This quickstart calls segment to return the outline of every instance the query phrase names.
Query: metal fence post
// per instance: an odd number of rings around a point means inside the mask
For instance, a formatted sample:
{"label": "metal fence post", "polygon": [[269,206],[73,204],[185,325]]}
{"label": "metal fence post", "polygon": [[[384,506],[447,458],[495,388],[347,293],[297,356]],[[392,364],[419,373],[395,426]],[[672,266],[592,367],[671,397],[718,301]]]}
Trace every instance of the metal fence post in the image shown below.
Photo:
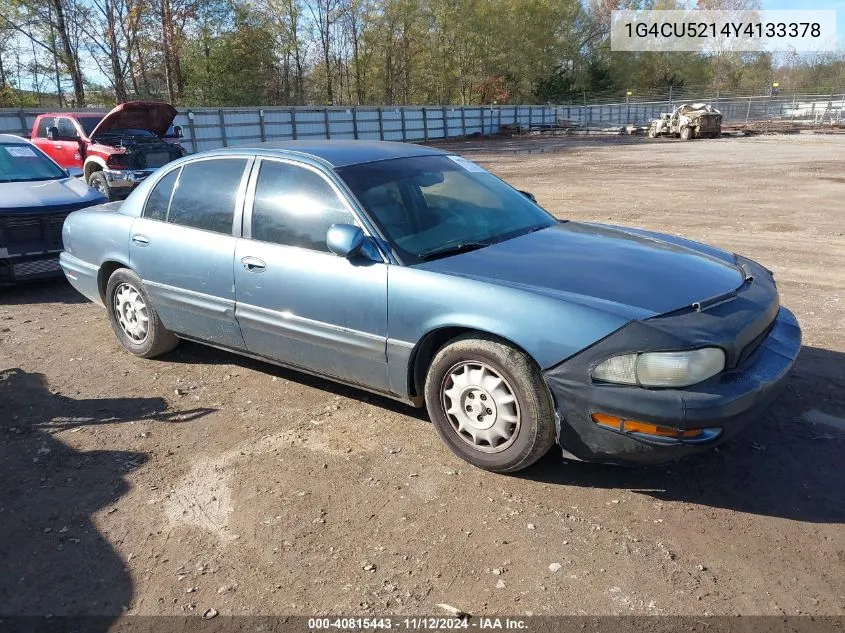
{"label": "metal fence post", "polygon": [[29,130],[27,128],[26,118],[22,108],[19,111],[20,128],[21,132],[21,136],[27,137]]}
{"label": "metal fence post", "polygon": [[405,142],[407,141],[407,136],[406,119],[405,108],[403,105],[400,109],[401,128],[402,134],[402,141]]}
{"label": "metal fence post", "polygon": [[461,116],[462,136],[466,138],[466,125],[465,110],[465,106],[462,105],[460,108]]}
{"label": "metal fence post", "polygon": [[324,121],[326,133],[326,138],[331,140],[330,119],[330,112],[328,107],[324,107]]}
{"label": "metal fence post", "polygon": [[445,139],[449,137],[449,130],[448,123],[447,110],[445,106],[442,107],[443,127],[443,138]]}
{"label": "metal fence post", "polygon": [[745,127],[749,126],[748,125],[750,113],[752,97],[749,97],[747,110],[745,123]]}
{"label": "metal fence post", "polygon": [[380,140],[384,140],[384,136],[383,115],[383,111],[382,107],[378,107],[378,122],[379,128]]}
{"label": "metal fence post", "polygon": [[297,136],[296,113],[296,109],[292,107],[290,108],[291,130],[292,140],[297,140],[298,136]]}
{"label": "metal fence post", "polygon": [[528,109],[529,107],[528,120],[528,128],[529,132],[530,132],[533,122],[533,106],[528,105]]}
{"label": "metal fence post", "polygon": [[497,132],[501,132],[502,119],[501,114],[502,116],[502,107],[498,105],[497,110]]}
{"label": "metal fence post", "polygon": [[266,137],[264,121],[264,117],[265,113],[263,108],[258,110],[258,116],[260,129],[260,133],[261,143],[266,142]]}
{"label": "metal fence post", "polygon": [[224,115],[224,111],[221,107],[218,111],[221,130],[221,134],[222,142],[224,147],[228,147],[228,143],[226,131],[226,127]]}
{"label": "metal fence post", "polygon": [[428,129],[427,108],[423,105],[422,110],[423,132],[424,142],[428,143]]}
{"label": "metal fence post", "polygon": [[193,153],[196,153],[198,150],[196,135],[196,131],[194,119],[194,114],[192,110],[189,110],[187,114],[189,122],[189,128],[190,130]]}
{"label": "metal fence post", "polygon": [[357,113],[358,109],[357,106],[353,106],[351,110],[352,115],[353,135],[355,140],[359,139],[358,124],[358,120]]}

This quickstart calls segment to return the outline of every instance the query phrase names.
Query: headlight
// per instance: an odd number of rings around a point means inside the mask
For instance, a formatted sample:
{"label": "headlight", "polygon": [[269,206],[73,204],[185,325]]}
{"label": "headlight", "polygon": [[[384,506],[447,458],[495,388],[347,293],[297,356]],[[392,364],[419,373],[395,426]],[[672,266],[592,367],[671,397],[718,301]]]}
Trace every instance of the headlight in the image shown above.
{"label": "headlight", "polygon": [[722,371],[725,366],[725,353],[719,348],[704,348],[703,349],[675,352],[652,352],[615,356],[607,359],[594,368],[591,375],[594,379],[615,383],[653,387],[680,387],[692,385],[705,380]]}

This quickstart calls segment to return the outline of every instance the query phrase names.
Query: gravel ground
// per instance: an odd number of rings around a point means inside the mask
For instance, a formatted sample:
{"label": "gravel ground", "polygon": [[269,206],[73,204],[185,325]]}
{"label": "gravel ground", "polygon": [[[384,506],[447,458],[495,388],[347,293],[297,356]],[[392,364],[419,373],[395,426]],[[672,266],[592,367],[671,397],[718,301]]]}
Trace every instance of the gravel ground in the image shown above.
{"label": "gravel ground", "polygon": [[471,141],[449,145],[525,190],[560,217],[642,226],[699,239],[750,256],[776,272],[784,304],[794,310],[804,329],[804,348],[785,393],[764,418],[722,449],[661,468],[626,469],[564,462],[555,451],[521,476],[498,476],[468,467],[442,447],[424,414],[375,396],[187,342],[160,360],[138,360],[119,348],[102,310],[77,295],[63,280],[0,291],[0,561],[0,610],[8,614],[200,614],[210,608],[229,614],[436,614],[444,602],[475,614],[845,614],[845,451],[845,175],[845,137],[800,135],[684,142],[620,138],[574,138]]}

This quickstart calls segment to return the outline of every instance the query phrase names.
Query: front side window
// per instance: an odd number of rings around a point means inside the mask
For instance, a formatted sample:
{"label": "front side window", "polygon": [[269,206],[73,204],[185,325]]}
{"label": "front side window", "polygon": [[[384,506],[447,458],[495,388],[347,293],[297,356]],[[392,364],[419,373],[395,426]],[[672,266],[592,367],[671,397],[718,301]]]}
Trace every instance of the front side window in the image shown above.
{"label": "front side window", "polygon": [[63,179],[67,177],[66,173],[38,149],[27,143],[12,143],[10,144],[0,144],[0,182],[18,182]]}
{"label": "front side window", "polygon": [[78,138],[78,133],[76,128],[71,120],[67,118],[59,118],[57,124],[59,138],[63,140],[74,140]]}
{"label": "front side window", "polygon": [[403,262],[412,265],[435,257],[452,255],[463,246],[478,248],[556,224],[557,220],[521,193],[477,165],[455,156],[421,156],[371,162],[340,168],[338,172],[388,239]]}
{"label": "front side window", "polygon": [[261,165],[257,181],[252,215],[251,232],[252,239],[279,244],[327,252],[326,235],[330,225],[337,223],[354,224],[354,218],[325,179],[311,170],[287,163],[264,160]]}
{"label": "front side window", "polygon": [[232,234],[236,200],[247,159],[211,159],[184,164],[173,193],[168,216],[168,222],[189,227],[226,234]]}
{"label": "front side window", "polygon": [[166,220],[171,196],[173,189],[181,169],[177,168],[168,173],[157,182],[147,200],[144,210],[144,216],[150,219],[158,220],[162,221]]}

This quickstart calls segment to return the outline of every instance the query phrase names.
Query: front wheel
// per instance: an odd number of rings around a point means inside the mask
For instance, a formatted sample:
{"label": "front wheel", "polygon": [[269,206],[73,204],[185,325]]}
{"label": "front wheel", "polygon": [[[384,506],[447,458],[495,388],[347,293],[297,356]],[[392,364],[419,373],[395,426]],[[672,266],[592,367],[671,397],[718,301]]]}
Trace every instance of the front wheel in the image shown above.
{"label": "front wheel", "polygon": [[526,354],[498,339],[481,335],[469,335],[455,339],[439,351],[430,365],[425,385],[425,397],[428,413],[440,438],[457,456],[478,467],[500,473],[516,472],[528,467],[548,452],[555,440],[554,412],[551,397],[536,365]]}
{"label": "front wheel", "polygon": [[131,353],[139,357],[150,358],[163,354],[175,348],[179,340],[174,334],[165,328],[151,303],[139,277],[132,270],[121,268],[112,273],[108,281],[106,292],[106,304],[112,328],[122,346]]}
{"label": "front wheel", "polygon": [[680,137],[683,140],[691,140],[693,137],[693,132],[692,128],[688,127],[681,128]]}

